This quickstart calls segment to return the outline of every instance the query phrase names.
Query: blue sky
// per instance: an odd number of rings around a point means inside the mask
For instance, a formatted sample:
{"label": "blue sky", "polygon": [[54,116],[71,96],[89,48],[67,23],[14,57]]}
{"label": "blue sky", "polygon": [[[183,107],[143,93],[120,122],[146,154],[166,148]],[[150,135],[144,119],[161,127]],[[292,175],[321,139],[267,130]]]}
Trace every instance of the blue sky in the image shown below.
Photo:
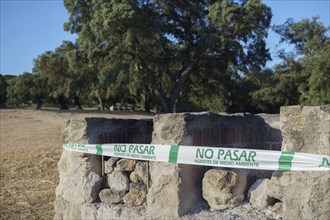
{"label": "blue sky", "polygon": [[[1,36],[0,41],[0,74],[12,74],[17,75],[26,71],[32,73],[33,59],[47,50],[52,50],[59,46],[63,40],[74,40],[76,37],[68,33],[63,30],[63,24],[68,20],[68,15],[61,0],[0,0],[0,21],[1,26],[0,32]],[[266,4],[271,7],[273,14],[272,24],[281,24],[291,17],[298,21],[304,18],[310,18],[316,15],[320,16],[320,20],[324,25],[329,26],[330,18],[330,0],[261,0]],[[276,46],[279,41],[279,37],[270,30],[267,42],[267,47],[271,50],[273,61],[267,64],[270,66],[280,61],[276,58]]]}
{"label": "blue sky", "polygon": [[[330,0],[262,0],[265,4],[271,7],[273,15],[272,20],[272,25],[277,25],[282,24],[290,17],[294,19],[295,21],[299,21],[305,18],[311,18],[317,15],[321,18],[318,20],[328,27],[330,24]],[[267,47],[270,48],[271,53],[273,61],[268,62],[267,66],[270,67],[279,62],[279,60],[276,55],[276,50],[281,48],[293,49],[287,45],[280,45],[279,47],[275,47],[279,44],[280,37],[270,29],[269,34],[267,41]]]}
{"label": "blue sky", "polygon": [[0,0],[1,4],[1,67],[0,74],[20,74],[25,71],[32,72],[33,60],[34,58],[48,50],[52,50],[61,44],[63,40],[74,40],[76,37],[68,33],[63,30],[63,25],[68,19],[68,15],[62,1],[58,0]]}

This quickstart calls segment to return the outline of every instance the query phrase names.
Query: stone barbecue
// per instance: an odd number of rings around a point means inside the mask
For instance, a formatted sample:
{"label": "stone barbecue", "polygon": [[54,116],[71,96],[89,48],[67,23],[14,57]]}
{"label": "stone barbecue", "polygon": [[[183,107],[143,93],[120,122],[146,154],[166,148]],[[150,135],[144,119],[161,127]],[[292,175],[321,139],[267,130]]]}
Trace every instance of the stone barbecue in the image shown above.
{"label": "stone barbecue", "polygon": [[[58,165],[60,180],[56,190],[55,219],[89,219],[140,218],[157,219],[162,218],[177,219],[202,207],[213,211],[226,209],[250,202],[253,206],[262,207],[271,206],[274,215],[286,219],[329,219],[330,213],[328,206],[330,202],[330,174],[319,172],[288,172],[234,169],[143,161],[102,156],[73,152],[64,149]],[[207,112],[197,113],[164,114],[155,116],[153,120],[137,120],[86,118],[69,120],[63,134],[63,143],[101,144],[106,143],[165,144],[175,144],[195,146],[217,146],[233,148],[276,150],[330,155],[330,106],[329,106],[307,107],[297,106],[281,107],[281,115],[248,114],[221,115]]]}

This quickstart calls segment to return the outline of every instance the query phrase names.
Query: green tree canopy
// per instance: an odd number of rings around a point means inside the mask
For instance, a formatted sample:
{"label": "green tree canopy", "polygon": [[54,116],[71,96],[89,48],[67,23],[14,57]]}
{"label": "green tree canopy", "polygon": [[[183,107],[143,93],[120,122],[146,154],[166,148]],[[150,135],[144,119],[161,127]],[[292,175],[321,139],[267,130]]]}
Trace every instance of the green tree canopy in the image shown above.
{"label": "green tree canopy", "polygon": [[301,93],[300,98],[300,103],[308,105],[322,105],[330,103],[330,46],[329,39],[326,48],[320,49],[317,53],[310,55],[306,56],[306,58],[302,60],[303,69],[302,73],[302,77],[306,80],[299,85],[299,92]]}
{"label": "green tree canopy", "polygon": [[[301,55],[303,56],[297,61],[302,66],[299,72],[296,86],[299,93],[298,99],[300,104],[318,105],[330,103],[330,79],[329,75],[330,65],[330,42],[329,33],[330,27],[326,27],[318,21],[319,17],[314,17],[311,19],[304,19],[296,23],[293,19],[289,19],[282,25],[275,26],[274,30],[281,35],[281,40],[288,42],[294,45],[296,49],[296,56]],[[287,56],[285,53],[283,56]]]}
{"label": "green tree canopy", "polygon": [[[66,99],[69,98],[77,100],[79,95],[86,92],[86,88],[83,83],[84,75],[80,72],[78,72],[79,60],[76,56],[80,56],[81,54],[76,52],[78,49],[78,45],[68,41],[64,41],[60,46],[53,51],[47,51],[34,60],[34,71],[40,78],[46,80],[49,87],[50,94],[53,98],[57,99],[60,104],[60,109],[68,109]],[[78,108],[81,108],[78,102]]]}
{"label": "green tree canopy", "polygon": [[284,24],[280,25],[274,25],[273,30],[281,36],[280,42],[286,42],[294,45],[296,49],[298,54],[307,55],[311,55],[317,53],[321,50],[325,49],[329,43],[329,26],[328,28],[318,21],[319,17],[316,16],[311,19],[303,19],[299,22],[295,22],[292,18],[288,19]]}
{"label": "green tree canopy", "polygon": [[281,35],[281,42],[287,42],[291,44],[295,47],[295,51],[288,53],[282,50],[278,53],[283,62],[273,67],[273,73],[269,75],[269,80],[265,83],[259,86],[257,90],[251,92],[252,99],[257,106],[264,111],[278,112],[281,105],[295,105],[299,104],[310,105],[321,105],[330,103],[330,79],[329,75],[330,71],[330,52],[329,29],[319,22],[316,16],[311,19],[306,19],[296,22],[292,19],[288,19],[284,24],[280,25],[274,26],[274,30]]}
{"label": "green tree canopy", "polygon": [[8,101],[9,103],[17,106],[20,104],[29,104],[29,101],[32,101],[30,89],[34,86],[33,81],[33,74],[26,72],[24,72],[18,76],[13,78],[9,81],[9,85],[7,88],[7,95]]}
{"label": "green tree canopy", "polygon": [[12,75],[4,75],[0,74],[0,104],[3,104],[7,102],[7,88],[9,85],[9,81],[13,78],[17,76]]}
{"label": "green tree canopy", "polygon": [[[175,111],[175,107],[182,92],[193,92],[193,90],[188,90],[187,83],[193,76],[204,78],[211,76],[220,81],[222,76],[243,71],[252,67],[257,68],[264,65],[270,57],[265,45],[265,40],[272,15],[269,7],[257,0],[243,0],[239,2],[231,0],[222,1],[204,0],[200,1],[162,0],[118,0],[114,1],[102,0],[65,0],[64,4],[70,14],[69,22],[65,23],[65,29],[73,33],[77,33],[79,37],[77,43],[87,52],[90,66],[94,66],[100,72],[105,69],[111,69],[123,61],[129,65],[129,69],[151,88],[166,112]],[[212,65],[211,73],[200,71],[204,66]]]}

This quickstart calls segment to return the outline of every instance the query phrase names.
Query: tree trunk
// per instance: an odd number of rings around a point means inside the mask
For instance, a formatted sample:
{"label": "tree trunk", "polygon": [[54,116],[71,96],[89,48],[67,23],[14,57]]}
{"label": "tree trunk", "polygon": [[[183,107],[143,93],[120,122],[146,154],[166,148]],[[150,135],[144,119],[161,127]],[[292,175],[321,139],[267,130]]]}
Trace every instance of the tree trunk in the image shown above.
{"label": "tree trunk", "polygon": [[36,103],[37,104],[36,109],[39,110],[41,109],[43,103],[41,99],[37,98]]}
{"label": "tree trunk", "polygon": [[104,110],[105,108],[103,99],[99,96],[98,98],[99,104],[99,108],[100,110]]}
{"label": "tree trunk", "polygon": [[170,99],[167,99],[165,107],[164,105],[163,105],[165,113],[175,113],[174,104],[175,103],[172,103]]}
{"label": "tree trunk", "polygon": [[177,104],[179,97],[180,93],[183,89],[186,83],[187,78],[188,78],[191,73],[194,63],[195,62],[191,62],[187,67],[185,67],[181,73],[180,77],[176,86],[174,90],[172,91],[171,96],[169,102],[171,108],[171,112],[176,112],[177,110]]}
{"label": "tree trunk", "polygon": [[57,98],[57,99],[60,105],[60,110],[69,110],[69,108],[66,103],[65,97],[62,95]]}
{"label": "tree trunk", "polygon": [[144,111],[146,112],[150,112],[150,107],[151,109],[150,103],[151,105],[151,99],[149,95],[143,95],[144,103]]}
{"label": "tree trunk", "polygon": [[76,95],[73,99],[73,103],[76,107],[77,110],[83,110],[83,109],[79,101],[79,99]]}
{"label": "tree trunk", "polygon": [[142,65],[139,69],[145,73],[147,78],[151,84],[155,91],[155,93],[159,101],[162,105],[164,108],[165,113],[171,113],[176,112],[176,104],[178,101],[179,95],[182,90],[184,87],[188,77],[190,76],[193,66],[195,62],[192,62],[186,66],[182,68],[180,76],[176,85],[171,94],[170,98],[167,98],[161,86],[159,86],[156,80],[154,72],[147,66],[145,62],[142,62]]}

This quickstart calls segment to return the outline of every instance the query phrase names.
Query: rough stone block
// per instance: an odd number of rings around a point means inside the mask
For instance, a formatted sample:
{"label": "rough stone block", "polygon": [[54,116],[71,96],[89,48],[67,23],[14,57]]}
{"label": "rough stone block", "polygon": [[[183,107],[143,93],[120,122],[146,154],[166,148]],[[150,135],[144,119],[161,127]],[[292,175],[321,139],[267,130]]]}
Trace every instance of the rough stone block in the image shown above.
{"label": "rough stone block", "polygon": [[[284,219],[330,219],[330,211],[329,207],[330,201],[330,172],[286,172],[276,178],[272,178],[270,182],[274,181],[276,190],[270,191],[270,196],[278,197],[283,203],[283,215]],[[289,106],[281,107],[281,114],[280,116],[282,125],[283,141],[282,151],[300,152],[316,154],[321,154],[330,155],[330,104],[323,106]]]}
{"label": "rough stone block", "polygon": [[[330,219],[330,211],[329,207],[330,201],[330,172],[285,172],[280,176],[275,176],[275,185],[276,190],[270,191],[268,195],[278,199],[283,202],[283,219]],[[274,185],[268,184],[270,190]],[[274,179],[273,176],[269,183]]]}
{"label": "rough stone block", "polygon": [[147,186],[141,182],[135,182],[137,183],[132,182],[134,183],[130,183],[130,187],[129,191],[133,193],[138,193],[143,192],[146,196],[147,192]]}
{"label": "rough stone block", "polygon": [[[205,171],[205,168],[201,166],[195,166],[150,162],[149,165],[149,169],[151,181],[151,185],[147,197],[147,211],[149,216],[153,216],[155,218],[177,218],[196,208],[204,201],[202,197],[201,186],[202,177]],[[193,129],[197,127],[196,119],[197,115],[204,115],[208,118],[209,113],[199,114],[193,114],[183,113],[181,114],[167,114],[159,115],[154,117],[154,128],[152,140],[152,144],[170,144],[193,145],[192,138]]]}
{"label": "rough stone block", "polygon": [[83,180],[83,190],[82,195],[84,195],[86,202],[92,202],[96,201],[99,197],[98,195],[102,187],[103,179],[102,177],[101,177],[97,174],[93,172],[90,172]]}
{"label": "rough stone block", "polygon": [[275,199],[271,197],[269,197],[267,193],[268,187],[268,183],[269,179],[258,179],[250,188],[248,192],[249,201],[253,206],[262,207],[266,207],[275,203]]}
{"label": "rough stone block", "polygon": [[119,191],[123,191],[121,190],[128,191],[129,189],[129,179],[127,176],[127,174],[121,171],[115,171],[109,175],[108,176],[107,178],[109,186],[111,189]]}
{"label": "rough stone block", "polygon": [[280,119],[282,123],[282,132],[283,138],[282,151],[297,152],[312,153],[319,154],[330,155],[330,105],[326,105],[324,106],[289,106],[281,107]]}
{"label": "rough stone block", "polygon": [[126,193],[126,191],[124,190],[119,191],[106,188],[108,189],[103,189],[99,194],[99,195],[101,202],[113,204],[115,204],[123,202],[123,198]]}
{"label": "rough stone block", "polygon": [[216,169],[211,169],[206,172],[203,179],[203,197],[208,203],[212,211],[217,210],[221,210],[236,206],[241,205],[244,200],[244,193],[246,189],[247,183],[247,178],[246,173],[239,171],[238,173],[233,171],[222,170]]}
{"label": "rough stone block", "polygon": [[144,162],[138,161],[140,162],[137,162],[135,169],[131,174],[130,177],[131,181],[135,182],[139,181],[145,184],[146,185],[148,185],[148,162]]}
{"label": "rough stone block", "polygon": [[117,163],[115,169],[116,170],[122,171],[125,172],[130,172],[134,171],[137,161],[136,160],[128,159],[120,159]]}
{"label": "rough stone block", "polygon": [[120,158],[114,157],[109,158],[107,161],[106,161],[104,165],[105,169],[105,173],[107,174],[111,174],[114,170],[114,167],[116,163]]}
{"label": "rough stone block", "polygon": [[105,174],[110,174],[114,171],[114,167],[110,166],[109,165],[106,161],[104,167],[105,171],[104,169]]}
{"label": "rough stone block", "polygon": [[282,202],[278,202],[276,203],[275,203],[271,210],[272,210],[273,213],[275,217],[280,218],[282,218],[283,214],[283,204]]}
{"label": "rough stone block", "polygon": [[145,202],[146,194],[144,192],[140,191],[141,192],[129,192],[124,196],[123,200],[126,205],[131,206],[137,206],[141,205]]}
{"label": "rough stone block", "polygon": [[151,186],[148,191],[147,200],[147,215],[156,218],[179,218],[179,202],[180,204],[179,195],[179,170],[178,166],[174,164],[170,164],[155,162],[150,162],[150,175],[152,182]]}
{"label": "rough stone block", "polygon": [[[101,177],[101,160],[99,156],[82,153],[72,152],[63,148],[61,157],[58,163],[59,183],[56,189],[56,197],[55,206],[56,218],[73,218],[80,219],[80,215],[79,206],[84,203],[95,201],[98,197],[98,193],[101,189],[102,178]],[[88,128],[90,124],[90,119],[82,119],[76,119],[68,120],[67,124],[63,132],[63,137],[62,141],[65,143],[78,143],[85,144],[90,143],[90,139],[97,138],[90,134]]]}
{"label": "rough stone block", "polygon": [[[105,203],[95,203],[89,204],[85,203],[79,207],[81,219],[95,220],[104,219],[146,219],[145,212],[145,206],[138,206],[128,207],[125,205],[119,204],[117,205]],[[76,218],[67,218],[70,219],[78,219]]]}

